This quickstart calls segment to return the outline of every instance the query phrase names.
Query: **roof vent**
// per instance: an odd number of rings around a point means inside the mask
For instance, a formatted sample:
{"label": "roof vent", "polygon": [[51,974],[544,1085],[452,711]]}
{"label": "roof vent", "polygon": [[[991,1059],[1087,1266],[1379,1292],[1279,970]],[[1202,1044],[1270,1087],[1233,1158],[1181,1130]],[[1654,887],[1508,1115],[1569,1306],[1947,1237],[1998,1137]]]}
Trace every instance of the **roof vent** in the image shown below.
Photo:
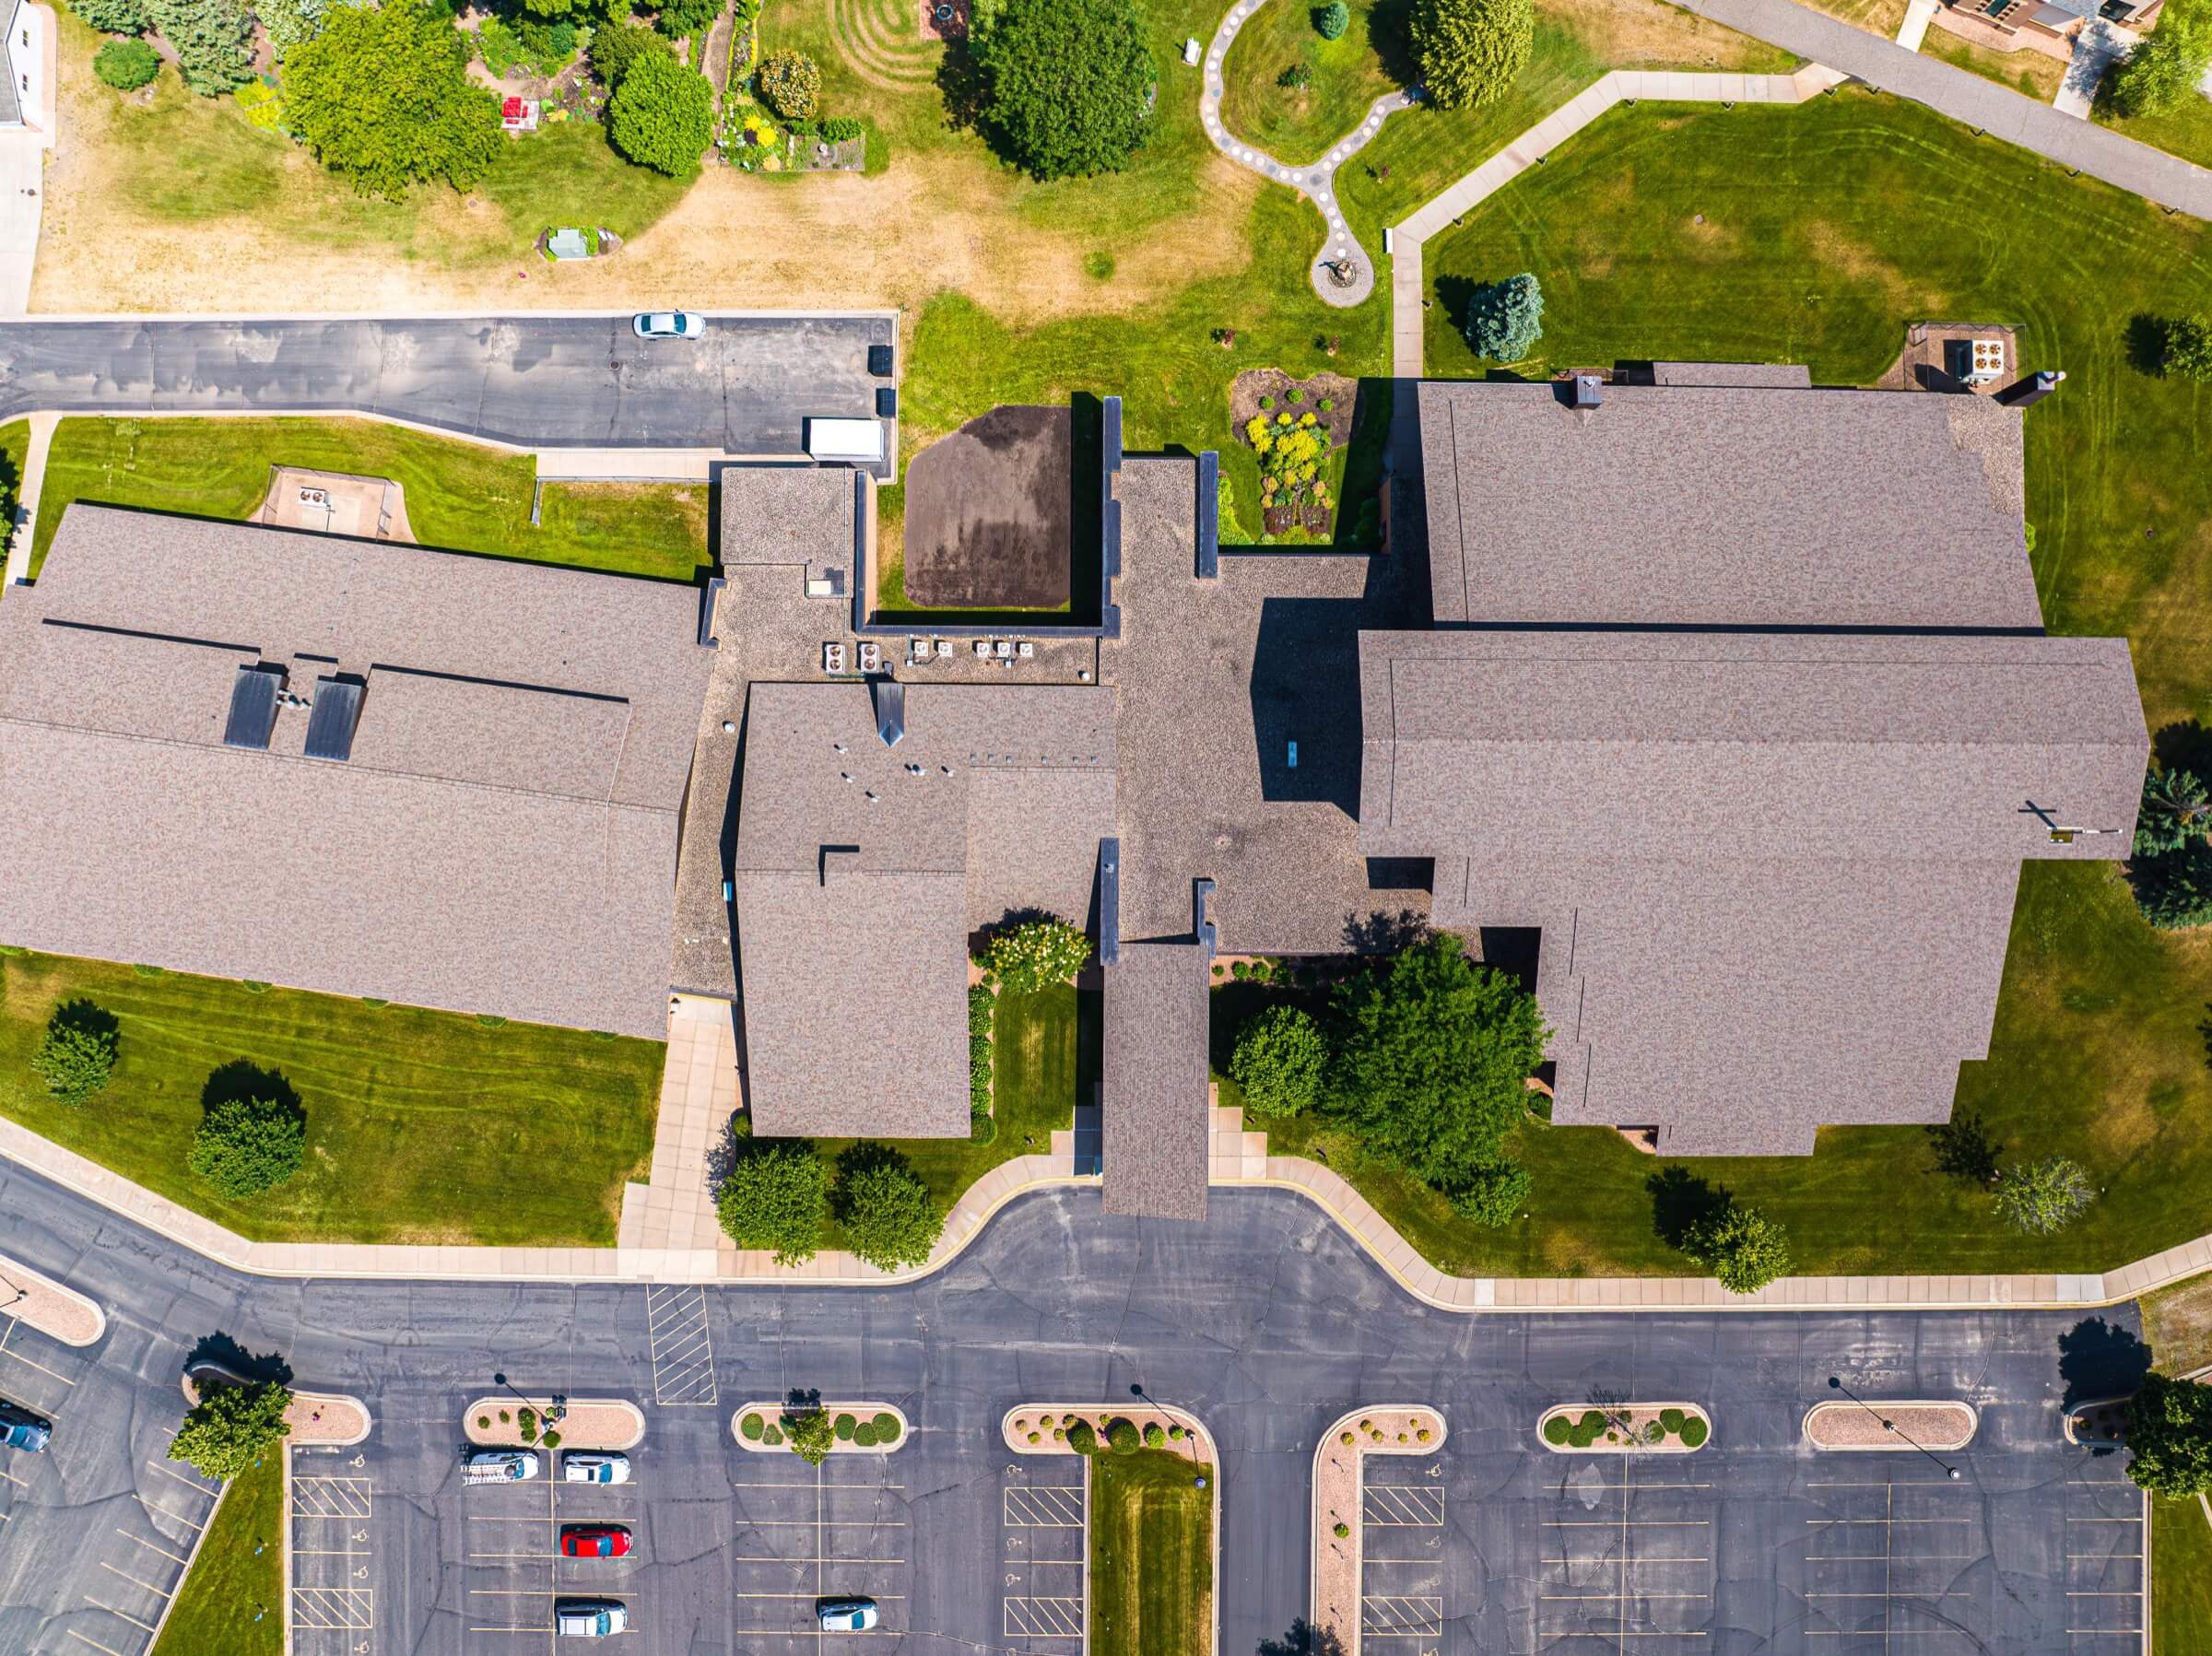
{"label": "roof vent", "polygon": [[870,681],[878,734],[885,746],[895,746],[905,735],[903,684],[894,680],[882,678]]}
{"label": "roof vent", "polygon": [[257,664],[237,667],[223,738],[225,746],[265,751],[269,745],[277,711],[279,692],[286,677],[283,667]]}
{"label": "roof vent", "polygon": [[307,758],[342,762],[348,760],[364,692],[364,682],[351,675],[324,675],[318,679],[303,749]]}

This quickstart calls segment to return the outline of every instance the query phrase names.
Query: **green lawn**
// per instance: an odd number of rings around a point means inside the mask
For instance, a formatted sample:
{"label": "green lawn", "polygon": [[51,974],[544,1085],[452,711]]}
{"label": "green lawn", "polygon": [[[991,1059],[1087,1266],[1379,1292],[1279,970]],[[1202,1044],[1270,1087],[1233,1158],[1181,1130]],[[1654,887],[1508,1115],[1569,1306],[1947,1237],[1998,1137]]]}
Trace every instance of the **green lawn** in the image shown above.
{"label": "green lawn", "polygon": [[[661,1043],[520,1023],[491,1027],[468,1016],[173,973],[12,951],[0,956],[0,1113],[253,1239],[501,1245],[612,1245],[623,1181],[647,1177],[664,1051]],[[249,1204],[208,1193],[184,1168],[211,1075],[241,1061],[276,1073],[300,1097],[308,1119],[308,1160],[293,1180]],[[107,1089],[76,1110],[54,1104],[29,1068],[55,1005],[83,995],[120,1019],[119,1060]]]}
{"label": "green lawn", "polygon": [[59,423],[45,467],[33,547],[33,573],[41,564],[66,503],[79,499],[233,519],[250,517],[265,497],[272,464],[289,464],[389,477],[402,484],[408,521],[422,544],[472,552],[688,581],[707,560],[707,488],[702,485],[546,485],[538,527],[529,522],[536,464],[532,458],[371,420],[342,418],[77,418]]}
{"label": "green lawn", "polygon": [[2212,1648],[2212,1526],[2196,1500],[2175,1500],[2154,1497],[2151,1548],[2152,1640],[2155,1656],[2194,1656]]}
{"label": "green lawn", "polygon": [[177,1594],[159,1638],[148,1656],[278,1656],[283,1648],[282,1559],[286,1540],[282,1474],[284,1448],[270,1450],[259,1465],[231,1481]]}
{"label": "green lawn", "polygon": [[[1213,1650],[1212,1465],[1193,1463],[1170,1451],[1144,1450],[1129,1455],[1100,1453],[1091,1462],[1089,1656],[1206,1656]],[[1194,1480],[1206,1476],[1210,1487],[1201,1491]]]}
{"label": "green lawn", "polygon": [[[2119,118],[2100,100],[2093,112],[2093,120],[2120,133],[2205,166],[2212,168],[2212,99],[2194,94],[2185,99],[2183,108],[2171,115]],[[2169,0],[2158,25],[2161,29],[2180,26],[2184,22],[2199,29],[2212,27],[2212,0]]]}
{"label": "green lawn", "polygon": [[[1314,160],[1353,130],[1375,99],[1418,76],[1404,39],[1406,0],[1347,0],[1352,23],[1338,41],[1324,41],[1312,25],[1320,7],[1300,0],[1269,0],[1251,15],[1232,44],[1223,67],[1223,122],[1230,131],[1293,165]],[[1277,81],[1286,69],[1301,62],[1310,69],[1311,85],[1301,91],[1283,88]],[[1395,76],[1385,69],[1386,62],[1397,66]]]}

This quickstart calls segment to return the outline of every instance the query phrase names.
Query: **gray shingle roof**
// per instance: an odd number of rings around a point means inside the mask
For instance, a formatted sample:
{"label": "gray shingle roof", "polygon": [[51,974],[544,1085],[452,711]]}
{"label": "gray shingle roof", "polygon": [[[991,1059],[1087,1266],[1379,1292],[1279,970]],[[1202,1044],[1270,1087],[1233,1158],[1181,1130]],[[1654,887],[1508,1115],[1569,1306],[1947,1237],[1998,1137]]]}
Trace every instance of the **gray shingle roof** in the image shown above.
{"label": "gray shingle roof", "polygon": [[[665,1033],[667,953],[680,803],[709,656],[695,646],[697,595],[691,588],[251,526],[77,506],[67,511],[40,581],[0,605],[0,834],[43,850],[0,889],[0,937],[35,948],[656,1038]],[[307,711],[281,707],[266,752],[221,745],[236,668],[264,662],[287,667],[288,693],[312,699],[322,676],[347,671],[367,680],[349,761],[304,758]]]}
{"label": "gray shingle roof", "polygon": [[1104,971],[1101,1111],[1102,1206],[1108,1213],[1194,1220],[1205,1218],[1208,1165],[1208,956],[1197,944],[1139,944],[1124,945],[1120,964]]}
{"label": "gray shingle roof", "polygon": [[1606,385],[1601,406],[1583,415],[1565,406],[1552,384],[1423,383],[1419,401],[1436,622],[2041,628],[2041,615],[2024,541],[2020,413],[1981,397],[1782,388]]}
{"label": "gray shingle roof", "polygon": [[1013,910],[1045,909],[1081,925],[1089,907],[1099,840],[1112,834],[1116,736],[1113,696],[1089,686],[907,684],[903,739],[885,746],[865,685],[754,683],[747,703],[735,879],[749,1100],[757,1131],[771,1135],[955,1136],[969,1131],[964,1003],[968,934]]}

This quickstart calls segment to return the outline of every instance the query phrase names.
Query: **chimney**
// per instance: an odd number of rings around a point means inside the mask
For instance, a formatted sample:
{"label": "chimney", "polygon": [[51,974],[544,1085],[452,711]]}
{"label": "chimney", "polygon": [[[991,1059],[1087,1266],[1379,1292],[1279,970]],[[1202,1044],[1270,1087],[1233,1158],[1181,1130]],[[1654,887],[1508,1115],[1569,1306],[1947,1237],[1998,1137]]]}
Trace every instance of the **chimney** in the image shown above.
{"label": "chimney", "polygon": [[905,734],[904,719],[903,684],[888,678],[878,678],[871,681],[871,689],[879,737],[887,747],[896,746]]}
{"label": "chimney", "polygon": [[1573,407],[1578,411],[1594,410],[1600,405],[1602,394],[1602,382],[1596,374],[1578,373],[1573,378]]}
{"label": "chimney", "polygon": [[2041,370],[2018,381],[1995,393],[1996,401],[2006,405],[2020,408],[2030,406],[2051,394],[2066,377],[2065,370]]}

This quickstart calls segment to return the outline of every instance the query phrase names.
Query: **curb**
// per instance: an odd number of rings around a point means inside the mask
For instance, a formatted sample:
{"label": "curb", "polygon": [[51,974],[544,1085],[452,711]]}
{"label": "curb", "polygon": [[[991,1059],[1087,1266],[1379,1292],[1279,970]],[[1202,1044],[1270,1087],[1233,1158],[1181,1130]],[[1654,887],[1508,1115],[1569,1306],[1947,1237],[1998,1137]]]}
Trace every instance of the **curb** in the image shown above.
{"label": "curb", "polygon": [[[1310,1502],[1317,1501],[1323,1455],[1345,1430],[1348,1429],[1362,1416],[1380,1412],[1423,1412],[1434,1417],[1438,1429],[1430,1443],[1401,1446],[1395,1443],[1352,1445],[1361,1462],[1368,1453],[1417,1455],[1441,1451],[1451,1437],[1449,1423],[1442,1411],[1429,1403],[1365,1404],[1347,1411],[1329,1425],[1317,1439],[1309,1478]],[[1320,1514],[1310,1507],[1308,1626],[1318,1631],[1324,1627],[1320,1602]],[[1354,1542],[1353,1580],[1356,1591],[1363,1580],[1364,1521],[1351,1530]],[[1355,1609],[1348,1640],[1344,1643],[1347,1656],[1359,1656],[1360,1634],[1359,1612]]]}
{"label": "curb", "polygon": [[[1618,1403],[1606,1407],[1591,1403],[1560,1403],[1546,1409],[1539,1416],[1535,1427],[1537,1440],[1547,1451],[1562,1455],[1684,1455],[1695,1453],[1712,1443],[1713,1423],[1709,1412],[1702,1404],[1672,1399],[1661,1402]],[[1673,1434],[1658,1444],[1633,1439],[1609,1443],[1601,1441],[1579,1447],[1569,1443],[1552,1443],[1545,1434],[1545,1428],[1553,1418],[1579,1416],[1594,1410],[1610,1416],[1617,1412],[1645,1411],[1654,1413],[1671,1408],[1703,1422],[1707,1436],[1700,1444],[1690,1446]]]}
{"label": "curb", "polygon": [[1859,1444],[1824,1444],[1813,1438],[1814,1420],[1830,1411],[1860,1411],[1864,1406],[1848,1401],[1824,1400],[1809,1408],[1801,1421],[1801,1435],[1805,1442],[1817,1452],[1913,1452],[1922,1446],[1928,1451],[1957,1453],[1969,1447],[1979,1431],[1980,1416],[1974,1405],[1959,1399],[1919,1400],[1880,1399],[1871,1407],[1877,1415],[1884,1409],[1924,1408],[1961,1411],[1968,1416],[1969,1427],[1963,1438],[1917,1446],[1904,1441]]}
{"label": "curb", "polygon": [[[311,1436],[297,1430],[288,1431],[279,1441],[287,1449],[297,1446],[335,1448],[351,1447],[366,1440],[374,1428],[374,1416],[363,1401],[349,1394],[318,1392],[285,1386],[294,1403],[344,1404],[358,1411],[363,1423],[359,1431],[344,1437]],[[189,1409],[200,1401],[200,1393],[194,1374],[218,1375],[236,1384],[250,1383],[249,1379],[218,1363],[202,1360],[184,1372],[179,1382]]]}
{"label": "curb", "polygon": [[[502,1407],[510,1408],[520,1401],[500,1394],[476,1399],[462,1412],[463,1437],[473,1447],[535,1449],[551,1455],[544,1442],[546,1416],[552,1405],[550,1397],[530,1396],[524,1405],[536,1411],[540,1421],[538,1442],[526,1444],[521,1440],[519,1422],[482,1429],[475,1424],[478,1414],[497,1415]],[[632,1421],[632,1430],[621,1441],[594,1442],[572,1440],[558,1421],[550,1428],[559,1434],[559,1451],[620,1452],[635,1447],[644,1437],[646,1426],[641,1408],[624,1398],[567,1398],[570,1410],[585,1406],[620,1410]]]}
{"label": "curb", "polygon": [[[823,1400],[817,1407],[833,1419],[840,1414],[851,1414],[863,1422],[877,1415],[888,1414],[899,1421],[899,1437],[889,1444],[859,1445],[848,1439],[834,1439],[830,1452],[834,1455],[866,1455],[886,1456],[906,1447],[913,1438],[911,1421],[896,1404],[882,1403]],[[774,1444],[746,1439],[740,1425],[747,1416],[759,1415],[767,1425],[777,1425],[792,1405],[781,1403],[750,1402],[738,1407],[730,1416],[730,1431],[739,1449],[750,1452],[779,1455],[793,1452],[787,1439]]]}
{"label": "curb", "polygon": [[99,1344],[106,1333],[107,1321],[104,1310],[97,1301],[40,1271],[9,1256],[0,1255],[0,1276],[35,1284],[60,1298],[71,1301],[90,1311],[96,1321],[97,1330],[90,1338],[79,1341],[54,1333],[11,1309],[6,1310],[5,1314],[29,1326],[62,1344],[83,1349]]}
{"label": "curb", "polygon": [[[2085,1400],[2061,1411],[2062,1434],[2067,1443],[2078,1447],[2082,1445],[2075,1431],[2074,1421],[2077,1415],[2088,1410],[2128,1401],[2135,1393],[2126,1393]],[[2092,1448],[2103,1447],[2107,1448],[2124,1447],[2124,1443],[2108,1445],[2090,1444]]]}

